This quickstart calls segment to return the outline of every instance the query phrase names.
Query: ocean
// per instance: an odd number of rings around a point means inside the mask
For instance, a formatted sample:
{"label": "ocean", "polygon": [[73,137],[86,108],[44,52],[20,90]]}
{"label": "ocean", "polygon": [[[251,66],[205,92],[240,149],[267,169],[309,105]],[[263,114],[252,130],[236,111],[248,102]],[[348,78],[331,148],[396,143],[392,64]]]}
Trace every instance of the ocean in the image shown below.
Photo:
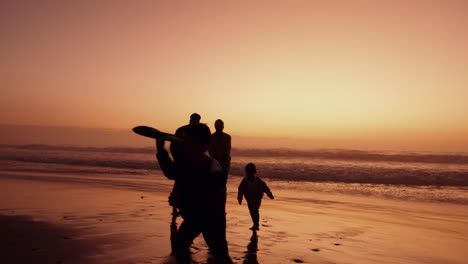
{"label": "ocean", "polygon": [[[257,165],[258,175],[277,188],[295,189],[299,192],[349,193],[358,195],[383,197],[391,199],[412,200],[427,202],[442,202],[468,204],[468,153],[393,152],[329,149],[321,150],[301,151],[282,149],[233,149],[230,176],[230,181],[237,181],[243,174],[243,167],[251,161]],[[154,187],[154,175],[160,175],[154,147],[140,148],[116,147],[90,147],[43,145],[0,145],[0,177],[11,177],[36,180],[90,182],[101,184],[108,184],[149,191]]]}

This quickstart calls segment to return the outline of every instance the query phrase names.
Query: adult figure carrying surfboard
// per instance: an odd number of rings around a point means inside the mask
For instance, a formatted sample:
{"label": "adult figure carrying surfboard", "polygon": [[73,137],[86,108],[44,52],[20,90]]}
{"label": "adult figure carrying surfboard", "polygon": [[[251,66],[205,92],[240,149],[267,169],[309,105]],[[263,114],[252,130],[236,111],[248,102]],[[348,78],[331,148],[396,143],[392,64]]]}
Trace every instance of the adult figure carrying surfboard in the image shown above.
{"label": "adult figure carrying surfboard", "polygon": [[[184,152],[185,150],[183,141],[175,142],[177,141],[171,141],[170,147],[170,151],[173,158],[174,164],[179,164],[183,162],[184,158]],[[176,130],[175,135],[176,136],[183,139],[187,136],[187,131],[190,126],[196,125],[200,124],[201,117],[198,113],[194,113],[190,115],[189,124],[180,127]],[[172,191],[169,197],[169,203],[173,208],[173,214],[177,216],[178,214],[177,210],[178,206],[177,195],[178,197],[178,188],[177,183],[175,183]]]}
{"label": "adult figure carrying surfboard", "polygon": [[[190,117],[189,124],[183,126],[177,129],[174,135],[181,138],[185,138],[189,126],[196,125],[200,123],[201,117],[198,113],[192,113]],[[174,160],[176,163],[182,160],[183,158],[183,153],[184,149],[183,146],[183,142],[176,142],[172,141],[170,147],[170,151]]]}
{"label": "adult figure carrying surfboard", "polygon": [[210,129],[204,124],[192,124],[185,129],[184,142],[181,148],[183,156],[179,156],[179,161],[173,162],[164,147],[164,138],[158,138],[156,142],[158,163],[165,176],[175,181],[176,202],[181,214],[183,221],[175,236],[174,253],[179,263],[191,263],[189,248],[195,238],[201,233],[218,264],[233,264],[229,256],[226,238],[226,212],[225,214],[227,176],[223,171],[217,160],[204,155],[210,144],[211,136]]}
{"label": "adult figure carrying surfboard", "polygon": [[212,134],[212,138],[211,143],[209,148],[209,152],[210,156],[218,161],[222,167],[226,175],[228,175],[230,167],[231,155],[230,157],[231,147],[231,136],[228,134],[223,132],[224,127],[224,123],[221,119],[215,120],[215,126],[216,132]]}

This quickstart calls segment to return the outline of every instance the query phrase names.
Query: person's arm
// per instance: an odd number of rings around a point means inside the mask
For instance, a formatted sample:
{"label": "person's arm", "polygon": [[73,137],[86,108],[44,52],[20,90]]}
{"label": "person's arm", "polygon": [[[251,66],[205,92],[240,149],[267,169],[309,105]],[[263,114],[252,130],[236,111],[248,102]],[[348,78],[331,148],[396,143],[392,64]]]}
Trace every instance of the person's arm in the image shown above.
{"label": "person's arm", "polygon": [[227,134],[227,139],[225,151],[224,156],[224,160],[225,166],[226,168],[230,161],[231,145],[231,136]]}
{"label": "person's arm", "polygon": [[225,187],[227,182],[227,176],[223,171],[221,166],[217,160],[213,158],[211,158],[211,165],[210,172],[213,176],[212,177],[212,182],[216,185]]}
{"label": "person's arm", "polygon": [[270,199],[274,199],[274,197],[271,191],[265,182],[263,182],[263,192],[267,194],[267,195]]}
{"label": "person's arm", "polygon": [[237,199],[239,204],[243,203],[242,202],[243,197],[244,193],[243,195],[243,190],[244,180],[242,180],[238,188],[238,194]]}
{"label": "person's arm", "polygon": [[166,177],[174,180],[176,176],[176,170],[174,162],[173,162],[169,156],[168,152],[165,150],[164,145],[165,141],[162,139],[156,139],[156,146],[157,150],[156,157],[158,161],[160,167]]}
{"label": "person's arm", "polygon": [[[209,146],[208,151],[209,154],[211,158],[215,158],[213,157],[215,154],[215,146],[213,142],[213,140],[212,140]],[[212,139],[213,137],[214,133],[213,135],[212,133]]]}
{"label": "person's arm", "polygon": [[[169,148],[172,155],[177,152],[180,148],[180,143],[175,142],[171,142]],[[179,136],[180,138],[181,134],[181,130],[183,129],[179,128],[178,128],[174,134],[175,136]]]}

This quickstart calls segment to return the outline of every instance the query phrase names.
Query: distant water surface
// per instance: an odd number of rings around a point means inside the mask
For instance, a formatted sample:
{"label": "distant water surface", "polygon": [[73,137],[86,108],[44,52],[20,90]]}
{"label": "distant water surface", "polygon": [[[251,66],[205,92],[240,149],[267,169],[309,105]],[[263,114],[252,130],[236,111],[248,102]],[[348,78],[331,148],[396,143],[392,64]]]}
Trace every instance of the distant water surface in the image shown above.
{"label": "distant water surface", "polygon": [[[332,192],[348,192],[366,195],[377,195],[390,197],[463,203],[467,200],[468,180],[468,153],[430,153],[388,152],[345,150],[324,150],[302,151],[266,149],[257,150],[243,149],[234,149],[232,154],[231,175],[243,176],[243,167],[251,161],[257,165],[258,175],[265,179],[276,180],[276,185],[283,188],[293,188]],[[125,179],[149,179],[159,168],[155,159],[155,148],[87,147],[36,145],[0,145],[0,170],[7,172],[51,173],[64,175],[71,174],[75,175],[109,177],[104,175],[119,175]]]}

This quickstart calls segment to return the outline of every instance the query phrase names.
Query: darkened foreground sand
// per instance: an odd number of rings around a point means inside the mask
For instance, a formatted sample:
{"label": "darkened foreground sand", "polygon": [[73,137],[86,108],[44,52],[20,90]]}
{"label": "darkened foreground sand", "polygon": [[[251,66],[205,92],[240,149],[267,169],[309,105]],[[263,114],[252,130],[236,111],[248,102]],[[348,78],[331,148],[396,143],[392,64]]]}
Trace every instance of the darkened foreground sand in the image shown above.
{"label": "darkened foreground sand", "polygon": [[[468,206],[445,203],[427,203],[398,201],[351,195],[317,193],[286,187],[284,182],[268,182],[277,200],[264,199],[261,210],[261,230],[256,233],[250,232],[251,221],[245,204],[238,206],[234,195],[240,178],[231,176],[228,188],[227,222],[227,235],[231,256],[236,263],[376,263],[468,263]],[[110,176],[100,178],[43,174],[17,174],[2,172],[0,176],[0,263],[170,263],[171,209],[167,203],[167,196],[172,183],[157,174],[147,185],[132,184],[144,180],[136,179],[131,181]],[[201,236],[192,245],[193,259],[199,263],[207,263],[207,248]],[[176,218],[179,225],[182,219]]]}
{"label": "darkened foreground sand", "polygon": [[0,215],[1,239],[1,249],[2,263],[63,263],[68,260],[73,260],[77,262],[88,262],[86,257],[97,253],[96,249],[98,245],[105,242],[91,239],[83,239],[77,240],[71,239],[79,236],[81,234],[77,230],[61,225],[38,221],[34,221],[31,217],[11,215]]}

